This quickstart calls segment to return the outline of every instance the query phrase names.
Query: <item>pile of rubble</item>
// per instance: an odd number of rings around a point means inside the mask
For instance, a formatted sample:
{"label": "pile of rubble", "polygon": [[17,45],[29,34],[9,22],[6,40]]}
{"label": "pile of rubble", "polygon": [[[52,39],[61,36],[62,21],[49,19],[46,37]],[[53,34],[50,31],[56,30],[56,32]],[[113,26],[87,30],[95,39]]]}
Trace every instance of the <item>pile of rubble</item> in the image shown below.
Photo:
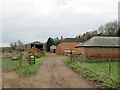
{"label": "pile of rubble", "polygon": [[38,57],[44,57],[45,56],[44,51],[43,53],[40,49],[34,48],[30,48],[32,49],[29,49],[25,52],[30,53],[32,53],[36,55]]}

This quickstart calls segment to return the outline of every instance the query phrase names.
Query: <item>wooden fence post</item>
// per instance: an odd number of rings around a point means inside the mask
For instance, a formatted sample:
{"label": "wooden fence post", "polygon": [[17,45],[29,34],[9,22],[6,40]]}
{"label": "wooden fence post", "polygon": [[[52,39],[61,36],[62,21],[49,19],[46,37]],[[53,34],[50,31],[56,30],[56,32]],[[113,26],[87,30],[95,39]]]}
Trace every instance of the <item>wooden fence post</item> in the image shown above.
{"label": "wooden fence post", "polygon": [[109,58],[109,75],[111,75],[111,60]]}
{"label": "wooden fence post", "polygon": [[34,64],[36,64],[36,60],[35,55],[34,53]]}
{"label": "wooden fence post", "polygon": [[20,64],[19,62],[21,68],[22,66],[22,53],[20,53]]}

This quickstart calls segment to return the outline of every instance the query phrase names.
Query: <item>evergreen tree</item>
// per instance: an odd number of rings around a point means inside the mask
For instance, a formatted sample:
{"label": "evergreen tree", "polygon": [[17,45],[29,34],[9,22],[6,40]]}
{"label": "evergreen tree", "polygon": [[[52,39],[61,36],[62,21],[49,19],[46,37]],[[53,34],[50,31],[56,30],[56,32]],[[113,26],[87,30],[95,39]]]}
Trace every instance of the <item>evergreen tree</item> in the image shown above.
{"label": "evergreen tree", "polygon": [[58,37],[56,38],[54,38],[54,43],[56,47],[60,42]]}
{"label": "evergreen tree", "polygon": [[54,40],[50,37],[49,37],[46,44],[46,48],[49,53],[50,50],[50,46],[55,45]]}
{"label": "evergreen tree", "polygon": [[117,36],[120,37],[120,26],[118,29]]}

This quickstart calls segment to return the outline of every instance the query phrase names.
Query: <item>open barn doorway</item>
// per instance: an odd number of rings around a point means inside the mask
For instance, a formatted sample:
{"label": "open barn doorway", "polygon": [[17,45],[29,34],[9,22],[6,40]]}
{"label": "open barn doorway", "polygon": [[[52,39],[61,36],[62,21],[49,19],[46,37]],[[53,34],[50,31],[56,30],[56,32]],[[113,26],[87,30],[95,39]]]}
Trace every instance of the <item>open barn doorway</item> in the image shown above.
{"label": "open barn doorway", "polygon": [[43,48],[43,44],[40,42],[36,41],[36,42],[31,43],[31,48],[36,48],[41,50],[42,52]]}

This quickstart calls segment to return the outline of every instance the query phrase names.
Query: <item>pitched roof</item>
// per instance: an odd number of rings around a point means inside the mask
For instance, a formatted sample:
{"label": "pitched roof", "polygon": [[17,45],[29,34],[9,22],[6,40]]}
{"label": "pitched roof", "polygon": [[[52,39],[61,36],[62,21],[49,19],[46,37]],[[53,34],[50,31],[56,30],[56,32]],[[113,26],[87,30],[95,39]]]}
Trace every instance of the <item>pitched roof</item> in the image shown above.
{"label": "pitched roof", "polygon": [[42,43],[38,41],[34,41],[34,42],[31,43],[33,44],[42,44]]}
{"label": "pitched roof", "polygon": [[57,47],[55,45],[51,45],[53,46],[49,46],[52,47]]}
{"label": "pitched roof", "polygon": [[84,42],[85,40],[81,38],[66,38],[63,40],[60,41],[62,42]]}
{"label": "pitched roof", "polygon": [[120,37],[94,37],[89,40],[83,43],[76,46],[76,48],[81,47],[120,47]]}
{"label": "pitched roof", "polygon": [[50,46],[50,49],[56,49],[56,47],[57,46],[54,45]]}
{"label": "pitched roof", "polygon": [[44,44],[38,41],[33,41],[35,42],[27,43],[28,44],[32,44],[39,45]]}

